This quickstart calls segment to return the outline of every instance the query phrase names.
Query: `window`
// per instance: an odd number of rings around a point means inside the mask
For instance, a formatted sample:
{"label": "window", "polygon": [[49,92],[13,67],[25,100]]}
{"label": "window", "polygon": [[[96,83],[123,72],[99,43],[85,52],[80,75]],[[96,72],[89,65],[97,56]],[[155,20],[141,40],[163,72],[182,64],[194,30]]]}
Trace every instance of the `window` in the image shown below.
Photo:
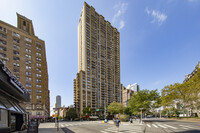
{"label": "window", "polygon": [[41,58],[41,54],[40,53],[36,53],[36,56],[40,56]]}
{"label": "window", "polygon": [[2,44],[6,45],[7,44],[6,41],[0,39],[0,44]]}
{"label": "window", "polygon": [[14,67],[13,72],[15,72],[19,73],[21,71],[17,68],[15,68]]}
{"label": "window", "polygon": [[1,26],[0,25],[0,30],[6,33],[7,33],[7,29]]}
{"label": "window", "polygon": [[25,58],[31,59],[31,55],[27,55],[28,54],[24,55],[27,57]]}
{"label": "window", "polygon": [[2,53],[0,53],[0,57],[6,57],[6,54]]}
{"label": "window", "polygon": [[37,88],[41,88],[41,85],[36,85]]}
{"label": "window", "polygon": [[30,48],[31,48],[31,44],[26,43],[25,45]]}
{"label": "window", "polygon": [[19,52],[15,50],[13,50],[13,54],[15,55],[19,55]]}
{"label": "window", "polygon": [[4,38],[8,37],[7,36],[1,33],[0,32],[0,37]]}
{"label": "window", "polygon": [[18,49],[20,49],[20,47],[16,45],[13,45],[13,48]]}
{"label": "window", "polygon": [[14,55],[13,60],[20,61],[20,58],[19,57],[15,57]]}
{"label": "window", "polygon": [[30,42],[31,44],[32,40],[30,38],[26,37],[25,36],[25,41]]}
{"label": "window", "polygon": [[31,84],[30,83],[26,83],[26,87],[31,87]]}
{"label": "window", "polygon": [[40,63],[36,63],[37,68],[38,67],[41,67],[41,64]]}
{"label": "window", "polygon": [[36,50],[41,51],[41,48],[37,47],[36,46]]}
{"label": "window", "polygon": [[28,61],[27,59],[26,64],[31,65],[31,61]]}
{"label": "window", "polygon": [[20,40],[14,38],[13,41],[15,43],[20,43]]}
{"label": "window", "polygon": [[26,75],[31,76],[31,72],[26,71]]}
{"label": "window", "polygon": [[20,35],[18,33],[14,32],[12,32],[12,36],[14,36],[20,38]]}
{"label": "window", "polygon": [[30,49],[26,49],[26,52],[31,53],[31,50]]}
{"label": "window", "polygon": [[24,21],[23,20],[23,25],[26,26],[26,22]]}
{"label": "window", "polygon": [[43,97],[39,96],[36,96],[36,99],[41,99]]}
{"label": "window", "polygon": [[41,69],[40,68],[36,68],[36,71],[40,73],[41,73]]}
{"label": "window", "polygon": [[36,90],[37,95],[38,94],[41,94],[43,92],[40,90]]}
{"label": "window", "polygon": [[36,78],[37,77],[41,78],[41,74],[36,74]]}
{"label": "window", "polygon": [[31,70],[31,66],[26,66],[27,71],[28,70]]}
{"label": "window", "polygon": [[42,46],[41,43],[37,42],[36,41],[36,46],[42,47],[40,46]]}
{"label": "window", "polygon": [[41,80],[37,79],[36,80],[37,83],[41,83]]}
{"label": "window", "polygon": [[6,47],[0,46],[0,50],[2,51],[6,51]]}
{"label": "window", "polygon": [[37,61],[41,62],[41,58],[36,58],[36,62]]}
{"label": "window", "polygon": [[13,66],[15,66],[19,67],[20,66],[19,63],[15,63],[14,61]]}
{"label": "window", "polygon": [[31,81],[31,78],[30,77],[26,77],[26,81]]}

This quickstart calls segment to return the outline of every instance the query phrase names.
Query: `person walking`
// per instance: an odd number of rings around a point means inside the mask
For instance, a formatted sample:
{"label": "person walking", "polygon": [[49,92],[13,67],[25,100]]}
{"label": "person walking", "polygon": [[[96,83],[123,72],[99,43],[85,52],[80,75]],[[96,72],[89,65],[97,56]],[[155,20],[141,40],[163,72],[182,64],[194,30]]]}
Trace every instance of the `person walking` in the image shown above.
{"label": "person walking", "polygon": [[132,123],[132,118],[130,116],[130,123]]}
{"label": "person walking", "polygon": [[120,121],[117,116],[115,122],[114,120],[116,127],[117,133],[119,132],[119,127]]}

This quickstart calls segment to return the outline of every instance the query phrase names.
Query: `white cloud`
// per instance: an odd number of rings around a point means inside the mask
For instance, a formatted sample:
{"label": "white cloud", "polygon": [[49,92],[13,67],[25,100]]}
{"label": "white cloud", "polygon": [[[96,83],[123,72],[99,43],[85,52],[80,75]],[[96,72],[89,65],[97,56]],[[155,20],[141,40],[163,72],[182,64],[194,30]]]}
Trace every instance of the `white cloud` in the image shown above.
{"label": "white cloud", "polygon": [[124,15],[127,9],[128,5],[128,3],[126,3],[122,2],[121,4],[121,2],[115,5],[114,6],[115,13],[112,20],[112,23],[116,25],[119,25],[119,29],[122,29],[125,25],[125,23],[123,19],[123,15]]}
{"label": "white cloud", "polygon": [[154,19],[150,22],[154,23],[158,23],[160,26],[165,20],[166,22],[167,16],[167,15],[163,13],[159,12],[161,11],[156,10],[152,10],[152,11],[147,8],[145,10],[147,14],[152,16],[153,18]]}
{"label": "white cloud", "polygon": [[148,14],[150,14],[150,11],[147,7],[145,10],[147,13]]}
{"label": "white cloud", "polygon": [[122,19],[120,22],[119,30],[122,29],[125,25],[125,23]]}

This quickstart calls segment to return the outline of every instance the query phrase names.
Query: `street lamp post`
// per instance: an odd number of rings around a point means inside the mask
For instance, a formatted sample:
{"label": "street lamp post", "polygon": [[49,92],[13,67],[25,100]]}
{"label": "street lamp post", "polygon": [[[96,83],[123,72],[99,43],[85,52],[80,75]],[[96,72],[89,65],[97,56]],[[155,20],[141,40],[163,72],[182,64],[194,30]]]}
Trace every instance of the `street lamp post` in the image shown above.
{"label": "street lamp post", "polygon": [[139,108],[141,111],[141,119],[140,124],[142,124],[142,112],[143,108]]}

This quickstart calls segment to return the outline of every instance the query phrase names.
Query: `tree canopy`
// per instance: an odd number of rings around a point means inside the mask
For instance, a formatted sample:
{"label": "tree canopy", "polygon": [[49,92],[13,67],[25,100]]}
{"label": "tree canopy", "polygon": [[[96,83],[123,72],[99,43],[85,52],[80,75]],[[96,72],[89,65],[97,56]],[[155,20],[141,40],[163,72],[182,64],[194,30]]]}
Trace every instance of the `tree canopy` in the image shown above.
{"label": "tree canopy", "polygon": [[108,112],[110,112],[112,114],[116,114],[123,113],[125,108],[123,104],[115,102],[112,102],[107,108]]}
{"label": "tree canopy", "polygon": [[162,90],[162,105],[165,107],[171,107],[176,103],[181,103],[182,110],[189,110],[189,109],[193,110],[197,113],[198,117],[200,117],[199,113],[200,105],[200,68],[195,75],[190,79],[189,80],[189,81],[181,83],[177,83],[165,86]]}
{"label": "tree canopy", "polygon": [[146,89],[144,90],[138,91],[136,94],[132,95],[132,96],[128,102],[128,105],[131,110],[131,111],[133,114],[137,114],[137,113],[142,110],[141,109],[141,107],[143,111],[152,110],[156,109],[154,108],[159,108],[161,105],[161,99],[159,93],[157,92],[157,88],[156,90],[152,90],[150,91]]}

